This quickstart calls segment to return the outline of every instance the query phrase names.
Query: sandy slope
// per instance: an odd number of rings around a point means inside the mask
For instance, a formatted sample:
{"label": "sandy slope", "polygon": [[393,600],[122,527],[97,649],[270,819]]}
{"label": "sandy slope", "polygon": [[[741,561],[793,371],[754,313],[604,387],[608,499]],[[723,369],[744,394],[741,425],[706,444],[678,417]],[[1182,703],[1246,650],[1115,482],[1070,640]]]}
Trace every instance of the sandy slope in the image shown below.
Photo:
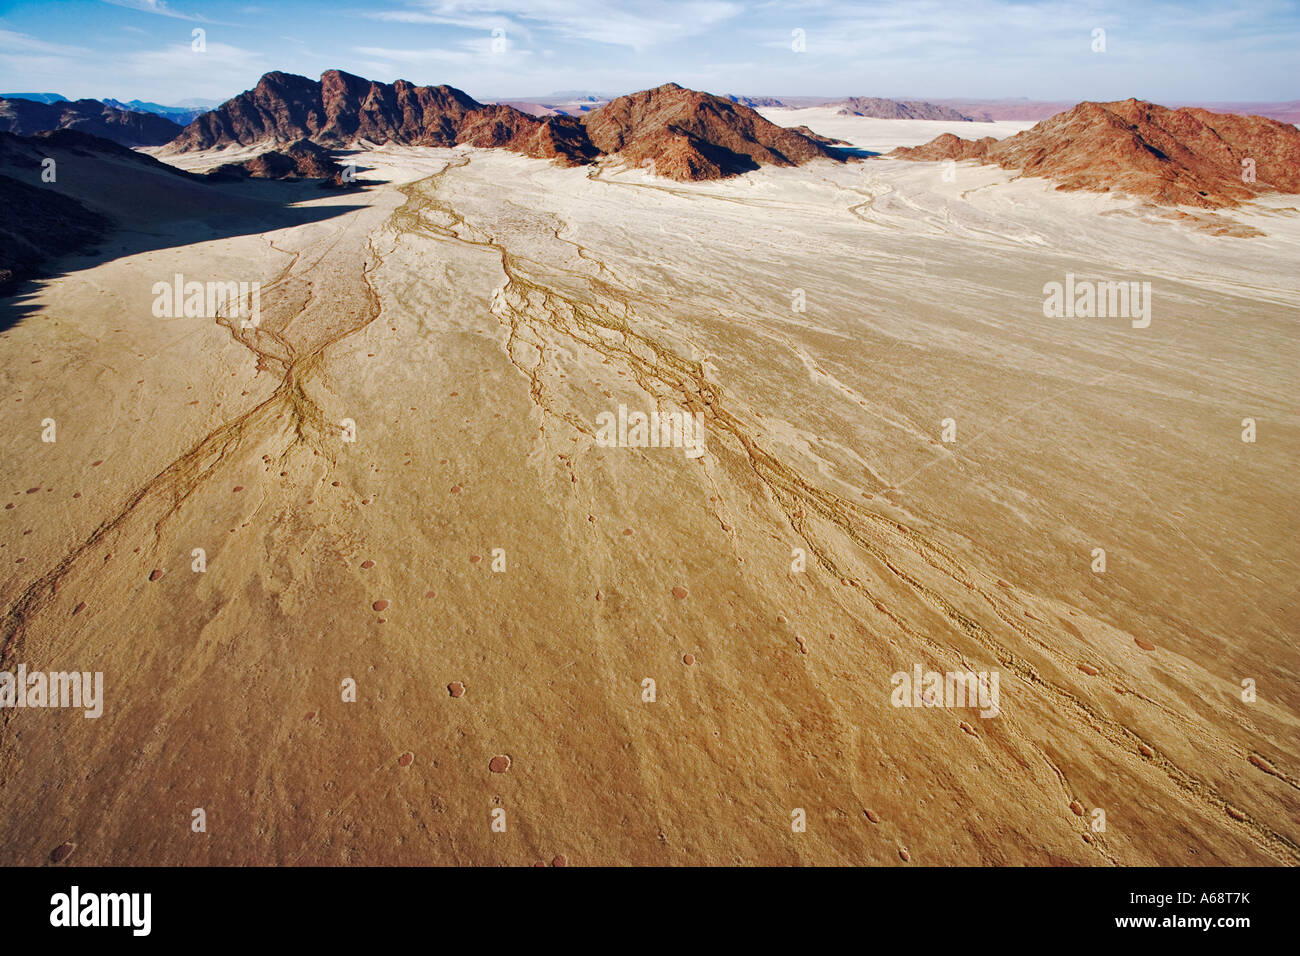
{"label": "sandy slope", "polygon": [[[1054,194],[1048,185],[964,165],[950,184],[935,166],[888,161],[764,171],[725,183],[673,184],[615,170],[562,169],[501,152],[381,149],[363,157],[381,186],[346,199],[357,209],[303,225],[127,255],[45,284],[30,315],[0,337],[3,355],[0,547],[8,667],[104,670],[108,700],[98,721],[57,709],[0,713],[0,863],[40,863],[64,840],[78,843],[72,863],[572,863],[1297,863],[1299,859],[1294,451],[1297,438],[1294,262],[1300,215],[1257,206],[1233,215],[1269,234],[1252,240],[1209,237],[1106,197]],[[264,320],[256,335],[207,320],[152,318],[149,288],[177,271],[262,279]],[[1041,287],[1067,273],[1153,282],[1154,321],[1044,319]],[[600,448],[592,441],[597,413],[619,406],[702,411],[709,451],[699,463],[675,449]],[[891,706],[890,674],[913,669],[999,671],[1002,713]],[[44,416],[60,421],[58,443],[39,443]],[[1259,442],[1239,441],[1244,416],[1259,419]],[[1108,549],[1107,574],[1089,571],[1093,547]],[[190,832],[194,807],[208,812],[208,833]],[[1243,677],[1258,681],[1259,700],[1241,702]],[[957,420],[957,442],[939,442],[945,417]],[[1093,808],[1105,809],[1106,832],[1088,832]],[[207,572],[189,570],[196,547],[207,549]],[[807,571],[791,572],[792,548],[808,553]],[[343,679],[356,679],[357,702],[340,700]],[[342,419],[356,421],[357,442],[341,441]],[[302,192],[307,207],[341,202]]]}
{"label": "sandy slope", "polygon": [[822,135],[840,139],[864,149],[884,153],[901,146],[917,146],[925,143],[946,132],[963,138],[976,139],[988,136],[1002,138],[1032,127],[1034,122],[1018,121],[975,122],[920,120],[891,120],[838,115],[839,107],[782,108],[762,108],[756,111],[775,124],[787,127],[807,126]]}

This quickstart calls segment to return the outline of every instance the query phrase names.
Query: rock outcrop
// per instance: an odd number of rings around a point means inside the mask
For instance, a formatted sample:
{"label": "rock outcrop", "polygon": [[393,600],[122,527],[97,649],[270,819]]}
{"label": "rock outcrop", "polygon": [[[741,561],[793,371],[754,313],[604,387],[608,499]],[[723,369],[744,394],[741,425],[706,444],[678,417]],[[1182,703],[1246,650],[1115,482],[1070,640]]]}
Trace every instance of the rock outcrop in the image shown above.
{"label": "rock outcrop", "polygon": [[[192,122],[167,147],[168,153],[264,143],[272,148],[304,141],[331,148],[363,142],[442,147],[462,145],[504,149],[566,165],[589,163],[604,154],[616,154],[633,166],[652,164],[657,174],[680,180],[718,179],[768,165],[792,166],[819,157],[833,157],[829,140],[806,131],[790,130],[772,124],[750,108],[719,97],[670,84],[617,99],[580,117],[531,115],[507,104],[482,104],[450,86],[419,87],[402,80],[387,85],[331,69],[319,81],[284,73],[267,73],[256,86]],[[266,172],[286,167],[281,160],[269,159],[259,168]]]}
{"label": "rock outcrop", "polygon": [[801,132],[776,126],[748,107],[711,94],[690,90],[671,83],[656,88],[618,98],[583,118],[590,141],[604,154],[617,154],[632,166],[653,164],[655,174],[678,180],[716,179],[749,171],[762,165],[795,166],[819,157],[835,158],[826,144]]}
{"label": "rock outcrop", "polygon": [[1171,109],[1135,99],[1106,103],[1085,102],[1001,141],[988,138],[970,142],[947,133],[922,146],[896,149],[889,155],[910,160],[974,159],[1032,176],[1048,178],[1064,190],[1118,191],[1162,205],[1186,205],[1212,209],[1235,205],[1266,191],[1300,192],[1300,129],[1265,117],[1214,113],[1198,108]]}
{"label": "rock outcrop", "polygon": [[851,97],[835,105],[840,108],[836,111],[839,115],[868,117],[886,119],[906,119],[973,122],[973,118],[950,107],[923,101],[901,101],[871,97]]}
{"label": "rock outcrop", "polygon": [[290,144],[304,140],[332,148],[364,141],[379,144],[450,147],[461,144],[499,147],[568,164],[583,162],[595,155],[576,121],[558,117],[534,117],[506,105],[482,105],[463,92],[449,86],[419,87],[401,79],[390,85],[331,69],[318,80],[277,72],[265,74],[254,89],[245,92],[191,122],[168,146],[169,152],[185,152],[229,145]]}

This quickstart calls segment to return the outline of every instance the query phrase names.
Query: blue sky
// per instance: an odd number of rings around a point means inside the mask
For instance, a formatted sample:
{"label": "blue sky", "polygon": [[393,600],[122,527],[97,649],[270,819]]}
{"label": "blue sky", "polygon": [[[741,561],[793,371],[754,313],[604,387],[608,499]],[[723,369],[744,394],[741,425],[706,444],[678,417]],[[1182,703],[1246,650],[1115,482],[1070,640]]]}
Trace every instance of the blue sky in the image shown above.
{"label": "blue sky", "polygon": [[[641,0],[264,0],[260,3],[196,0],[0,0],[0,90],[174,102],[196,97],[223,100],[254,85],[261,74],[274,69],[314,76],[336,67],[374,79],[453,84],[478,98],[537,97],[559,90],[624,92],[672,81],[718,93],[1111,100],[1133,96],[1163,102],[1300,99],[1300,3],[1275,0],[1224,0],[1174,3],[1006,0],[846,2],[842,0]],[[193,29],[205,30],[206,51],[192,50]],[[1096,28],[1105,30],[1106,52],[1092,51]],[[793,50],[795,30],[803,31],[805,50]]]}

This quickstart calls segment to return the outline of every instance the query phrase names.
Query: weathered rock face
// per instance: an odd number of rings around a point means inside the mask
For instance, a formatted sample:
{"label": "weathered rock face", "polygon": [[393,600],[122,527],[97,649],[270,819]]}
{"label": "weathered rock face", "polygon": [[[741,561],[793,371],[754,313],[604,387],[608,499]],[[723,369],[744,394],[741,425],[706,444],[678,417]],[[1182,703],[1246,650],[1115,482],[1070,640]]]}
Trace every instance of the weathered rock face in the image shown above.
{"label": "weathered rock face", "polygon": [[449,86],[419,87],[401,79],[390,85],[372,81],[333,69],[324,73],[319,81],[281,73],[267,73],[255,87],[195,120],[169,146],[169,151],[182,152],[235,144],[248,145],[264,142],[293,143],[305,140],[325,146],[339,146],[361,141],[447,147],[463,144],[506,148],[540,158],[557,159],[567,164],[585,161],[596,155],[580,125],[570,119],[533,117],[507,106],[479,104],[465,93]]}
{"label": "weathered rock face", "polygon": [[207,174],[214,179],[242,179],[247,178],[270,179],[322,179],[337,183],[341,180],[343,167],[333,159],[328,150],[308,140],[300,140],[281,150],[270,150],[244,162],[224,164]]}
{"label": "weathered rock face", "polygon": [[292,142],[318,132],[324,124],[324,112],[320,100],[320,84],[296,75],[273,72],[263,76],[256,87],[237,96],[213,110],[198,117],[167,145],[171,151],[187,151],[234,144],[249,145],[263,141]]}
{"label": "weathered rock face", "polygon": [[444,147],[459,145],[505,149],[570,165],[590,162],[602,154],[617,153],[634,166],[653,160],[656,173],[676,179],[715,179],[748,171],[764,164],[788,166],[831,154],[825,139],[772,124],[747,107],[709,94],[684,89],[674,84],[620,98],[582,117],[530,115],[506,104],[482,105],[461,91],[447,86],[419,87],[402,80],[386,85],[332,69],[318,81],[282,73],[269,73],[253,88],[193,121],[168,147],[168,151],[181,152],[238,144],[310,142],[325,146],[341,146],[361,141]]}
{"label": "weathered rock face", "polygon": [[452,146],[457,143],[460,131],[471,115],[483,107],[462,91],[448,86],[418,87],[400,79],[392,85],[370,81],[335,69],[322,74],[319,86],[325,123],[312,137],[319,142],[339,145],[363,139],[378,143],[393,142],[408,145]]}
{"label": "weathered rock face", "polygon": [[917,161],[932,161],[976,159],[984,160],[990,148],[999,142],[995,137],[985,137],[978,140],[967,140],[950,133],[944,133],[927,143],[916,147],[901,147],[888,154],[900,158]]}
{"label": "weathered rock face", "polygon": [[590,162],[599,152],[590,141],[581,122],[574,118],[557,116],[538,119],[507,105],[483,106],[469,116],[459,132],[457,143],[483,147],[500,147],[535,158],[558,159],[567,164]]}
{"label": "weathered rock face", "polygon": [[898,149],[889,155],[911,160],[972,159],[1052,180],[1065,190],[1120,191],[1163,205],[1186,205],[1213,208],[1235,205],[1266,191],[1300,192],[1300,129],[1264,117],[1214,113],[1198,108],[1169,109],[1147,102],[1132,99],[1109,103],[1085,102],[1000,142],[987,138],[973,143],[947,134],[919,147]]}
{"label": "weathered rock face", "polygon": [[714,95],[686,89],[671,83],[653,89],[618,98],[582,118],[592,143],[604,154],[618,153],[633,166],[653,161],[656,174],[679,180],[714,179],[746,172],[762,165],[795,166],[819,157],[834,157],[825,145],[797,131],[776,126],[750,108]]}
{"label": "weathered rock face", "polygon": [[972,117],[958,111],[950,107],[923,101],[900,101],[871,97],[851,97],[838,104],[839,108],[837,112],[841,115],[859,116],[886,119],[908,119],[954,121],[972,121]]}
{"label": "weathered rock face", "polygon": [[0,131],[26,136],[53,130],[74,130],[100,137],[127,146],[149,146],[166,144],[182,130],[176,123],[154,114],[119,109],[91,99],[66,102],[44,103],[21,99],[0,99]]}

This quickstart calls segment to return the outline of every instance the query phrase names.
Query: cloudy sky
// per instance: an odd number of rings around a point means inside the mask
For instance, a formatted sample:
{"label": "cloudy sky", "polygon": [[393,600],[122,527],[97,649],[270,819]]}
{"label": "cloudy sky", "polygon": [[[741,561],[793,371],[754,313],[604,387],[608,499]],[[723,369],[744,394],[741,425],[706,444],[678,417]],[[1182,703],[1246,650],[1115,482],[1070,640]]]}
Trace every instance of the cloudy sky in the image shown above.
{"label": "cloudy sky", "polygon": [[[0,90],[177,103],[190,98],[225,99],[254,85],[263,72],[279,70],[313,76],[333,67],[387,82],[400,77],[422,84],[450,83],[479,98],[538,97],[557,91],[627,92],[671,81],[717,93],[1110,100],[1133,96],[1165,103],[1298,99],[1300,3],[1275,0],[1215,0],[1211,2],[976,0],[762,0],[265,0],[260,4],[203,0],[0,0]],[[193,30],[203,30],[204,51],[193,50]],[[1094,50],[1096,30],[1104,30],[1104,52]]]}

